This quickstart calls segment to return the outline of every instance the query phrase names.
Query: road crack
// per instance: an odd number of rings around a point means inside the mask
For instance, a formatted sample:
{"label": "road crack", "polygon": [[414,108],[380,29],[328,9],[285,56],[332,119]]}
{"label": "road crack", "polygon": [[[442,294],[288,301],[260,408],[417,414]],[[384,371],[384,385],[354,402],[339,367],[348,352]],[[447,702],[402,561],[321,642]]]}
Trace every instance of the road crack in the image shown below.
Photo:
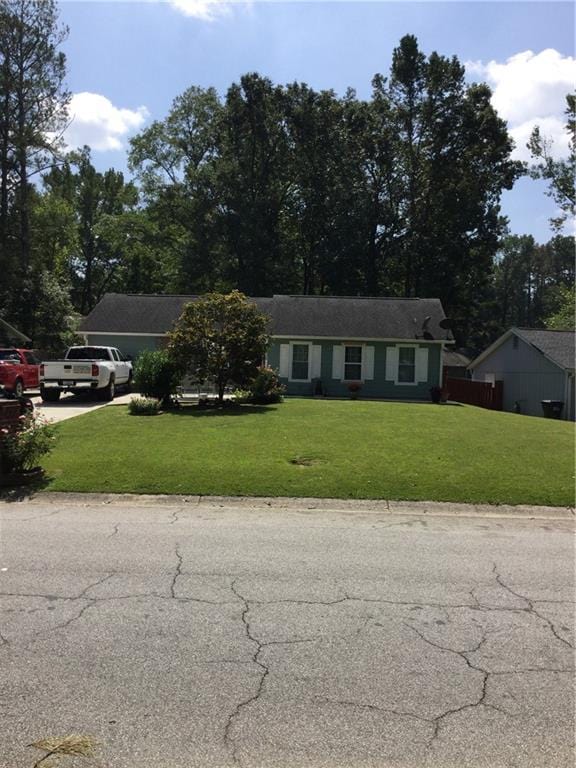
{"label": "road crack", "polygon": [[534,602],[548,602],[546,601],[534,601],[524,595],[517,592],[504,582],[501,575],[498,570],[496,563],[493,563],[493,571],[497,583],[505,590],[516,598],[524,601],[526,606],[516,610],[522,610],[538,618],[546,624],[556,639],[574,651],[574,645],[559,634],[554,623],[549,619],[538,611],[534,606]]}
{"label": "road crack", "polygon": [[174,573],[170,587],[170,594],[172,599],[178,599],[176,593],[176,584],[179,577],[182,573],[183,558],[180,552],[179,553],[178,545],[176,545],[175,552],[177,560],[176,568]]}
{"label": "road crack", "polygon": [[[433,734],[435,726],[435,719],[425,717],[412,712],[406,712],[392,708],[388,708],[368,703],[345,700],[330,699],[326,697],[315,697],[315,701],[328,704],[379,712],[398,717],[411,719],[425,723],[431,726]],[[429,745],[430,741],[429,739],[425,744]]]}
{"label": "road crack", "polygon": [[113,526],[113,530],[111,534],[110,534],[105,538],[109,539],[119,534],[119,528],[120,524],[116,524]]}
{"label": "road crack", "polygon": [[429,719],[433,724],[433,730],[429,745],[430,747],[438,737],[442,725],[446,719],[453,715],[469,709],[473,709],[482,706],[496,711],[507,716],[512,716],[510,712],[485,702],[488,691],[488,684],[491,672],[471,662],[467,654],[478,652],[491,633],[485,631],[476,645],[463,651],[459,651],[436,643],[428,638],[419,630],[411,624],[405,623],[403,624],[410,629],[422,640],[429,645],[442,651],[456,655],[464,661],[469,670],[482,674],[479,694],[476,701],[468,702],[458,707],[449,708],[434,718]]}
{"label": "road crack", "polygon": [[235,579],[230,587],[236,598],[242,602],[243,606],[241,617],[245,635],[250,642],[254,643],[255,649],[251,660],[259,669],[260,673],[255,693],[239,702],[226,721],[224,732],[224,743],[229,750],[234,764],[242,765],[237,753],[237,747],[232,732],[235,721],[240,717],[244,709],[248,707],[259,699],[263,691],[266,678],[269,673],[269,667],[261,661],[260,655],[267,645],[253,635],[249,619],[250,607],[250,601],[240,593],[236,587]]}

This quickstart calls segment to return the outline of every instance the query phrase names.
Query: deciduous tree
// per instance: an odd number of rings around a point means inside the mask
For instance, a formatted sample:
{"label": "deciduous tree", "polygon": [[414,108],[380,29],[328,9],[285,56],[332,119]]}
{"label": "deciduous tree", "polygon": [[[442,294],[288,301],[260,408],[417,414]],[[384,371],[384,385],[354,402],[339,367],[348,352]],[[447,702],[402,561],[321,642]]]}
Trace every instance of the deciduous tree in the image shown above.
{"label": "deciduous tree", "polygon": [[219,402],[223,401],[225,388],[230,385],[244,389],[256,375],[264,359],[268,345],[268,318],[240,292],[234,291],[227,295],[211,293],[186,306],[169,337],[169,351],[178,365],[188,372],[193,379],[201,384],[213,382],[218,393]]}
{"label": "deciduous tree", "polygon": [[567,106],[565,112],[567,119],[566,128],[569,138],[569,152],[567,158],[554,158],[551,140],[542,135],[539,126],[535,127],[531,136],[528,147],[535,162],[529,170],[533,178],[546,180],[549,184],[548,194],[558,206],[559,214],[550,220],[552,228],[557,232],[561,231],[568,218],[574,220],[576,209],[576,96],[572,94],[566,97]]}

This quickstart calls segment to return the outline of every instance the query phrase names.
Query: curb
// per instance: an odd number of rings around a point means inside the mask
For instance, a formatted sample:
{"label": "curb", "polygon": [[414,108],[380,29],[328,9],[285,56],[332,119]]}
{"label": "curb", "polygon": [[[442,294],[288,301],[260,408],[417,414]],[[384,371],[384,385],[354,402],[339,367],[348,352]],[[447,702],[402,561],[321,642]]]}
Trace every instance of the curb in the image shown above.
{"label": "curb", "polygon": [[[315,511],[324,512],[376,513],[394,515],[403,515],[465,517],[501,517],[523,519],[552,519],[575,520],[574,508],[524,505],[497,505],[423,501],[398,501],[388,500],[275,497],[265,497],[127,494],[98,493],[39,492],[19,501],[42,504],[59,504],[80,506],[103,505],[109,506],[180,507],[246,508],[290,510],[306,513]],[[1,503],[15,503],[4,499]]]}

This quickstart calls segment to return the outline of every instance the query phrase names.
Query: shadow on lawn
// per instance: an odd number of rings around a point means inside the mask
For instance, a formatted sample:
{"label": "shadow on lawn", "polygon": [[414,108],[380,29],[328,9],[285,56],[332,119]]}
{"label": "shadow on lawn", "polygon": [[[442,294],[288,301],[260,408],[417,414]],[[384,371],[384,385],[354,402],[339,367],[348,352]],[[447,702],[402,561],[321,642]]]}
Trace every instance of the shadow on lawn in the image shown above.
{"label": "shadow on lawn", "polygon": [[204,407],[196,405],[185,405],[178,408],[170,409],[168,413],[178,416],[204,417],[262,415],[278,410],[273,406],[241,405],[225,406],[221,407],[213,406]]}
{"label": "shadow on lawn", "polygon": [[4,486],[0,487],[0,501],[7,502],[20,502],[30,500],[38,492],[42,491],[48,487],[53,478],[43,474],[38,478],[24,485]]}

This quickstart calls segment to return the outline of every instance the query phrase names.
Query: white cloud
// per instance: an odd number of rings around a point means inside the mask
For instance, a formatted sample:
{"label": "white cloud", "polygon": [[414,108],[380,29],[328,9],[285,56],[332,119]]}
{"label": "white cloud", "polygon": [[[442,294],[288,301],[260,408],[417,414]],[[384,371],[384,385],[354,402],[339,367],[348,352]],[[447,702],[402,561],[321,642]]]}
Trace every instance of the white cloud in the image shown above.
{"label": "white cloud", "polygon": [[530,138],[534,127],[539,126],[542,137],[551,142],[550,147],[550,154],[557,159],[566,157],[569,149],[569,136],[565,129],[565,117],[550,115],[549,116],[532,118],[516,126],[509,127],[509,132],[515,142],[514,159],[528,161],[532,160],[530,152],[526,146]]}
{"label": "white cloud", "polygon": [[187,16],[206,21],[212,21],[230,12],[230,3],[226,0],[168,0],[169,4],[178,11]]}
{"label": "white cloud", "polygon": [[76,148],[87,144],[95,151],[120,150],[124,149],[124,140],[141,127],[149,116],[149,112],[145,106],[140,106],[134,110],[116,107],[108,98],[100,94],[88,92],[73,94],[69,108],[69,115],[71,122],[64,135],[65,142],[71,148]]}
{"label": "white cloud", "polygon": [[487,63],[479,61],[466,63],[467,72],[476,78],[486,80],[493,90],[492,104],[501,116],[508,121],[510,132],[516,142],[515,159],[530,160],[530,155],[526,145],[533,127],[539,124],[543,136],[553,140],[553,154],[557,157],[564,156],[568,148],[568,137],[564,129],[565,119],[564,115],[566,94],[573,92],[576,81],[576,58],[565,56],[553,49],[547,49],[538,53],[523,51],[509,58],[504,62],[491,61]]}

